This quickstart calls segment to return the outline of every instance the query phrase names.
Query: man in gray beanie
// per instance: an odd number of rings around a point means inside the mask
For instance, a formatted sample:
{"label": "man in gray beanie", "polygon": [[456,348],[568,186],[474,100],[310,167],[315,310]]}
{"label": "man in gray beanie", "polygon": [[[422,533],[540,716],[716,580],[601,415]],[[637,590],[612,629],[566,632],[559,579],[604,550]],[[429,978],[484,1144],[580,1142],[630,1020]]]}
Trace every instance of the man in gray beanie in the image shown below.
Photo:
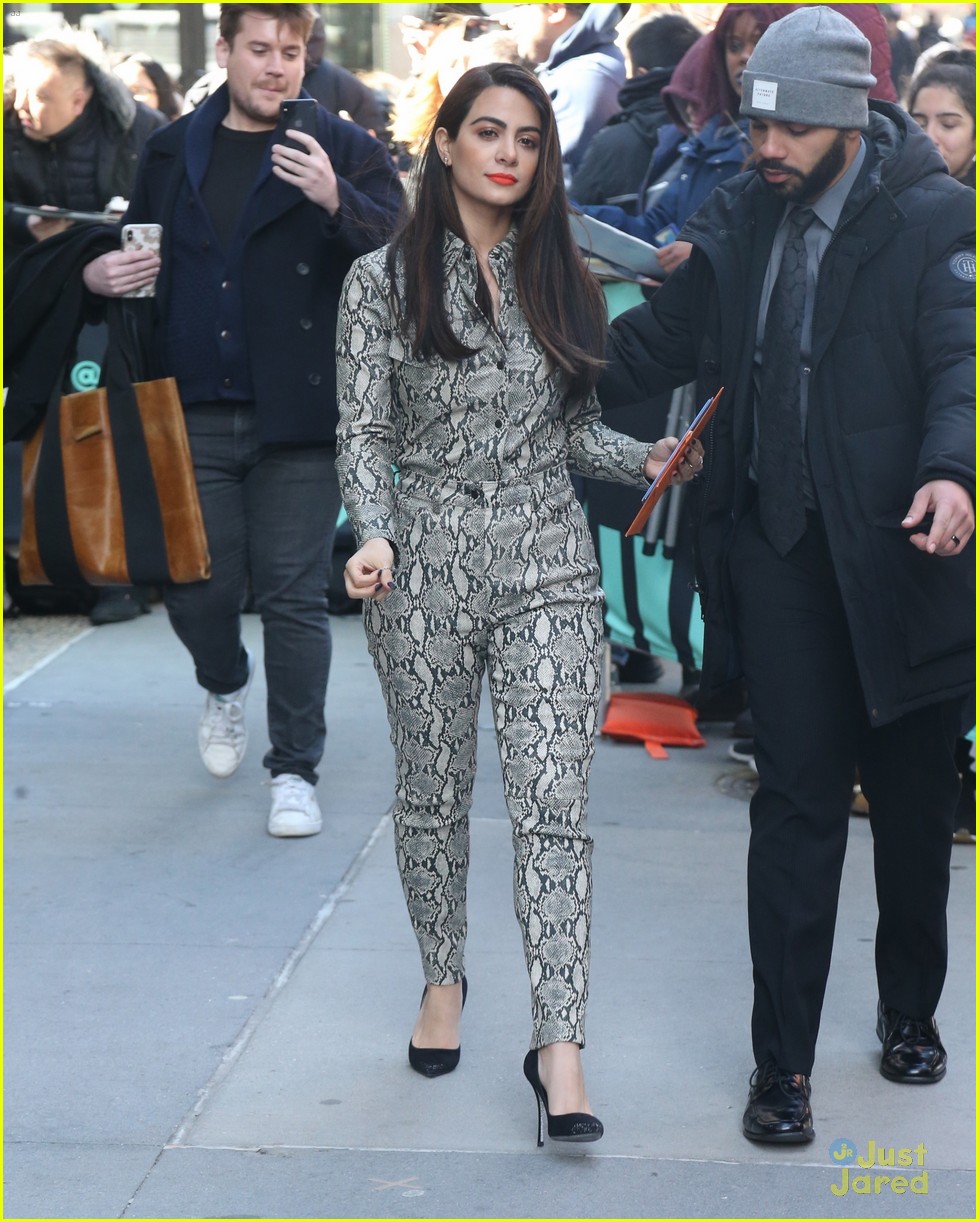
{"label": "man in gray beanie", "polygon": [[650,301],[618,317],[613,323],[608,368],[598,388],[604,409],[635,404],[696,378],[703,396],[727,387],[706,439],[697,516],[698,582],[705,622],[703,693],[743,675],[754,720],[758,788],[751,802],[747,911],[755,990],[751,1027],[755,1065],[741,1128],[749,1139],[777,1144],[813,1140],[810,1077],[830,961],[855,771],[869,803],[879,915],[876,942],[880,1073],[891,1082],[929,1084],[944,1078],[947,1058],[934,1018],[947,966],[946,913],[954,816],[960,785],[953,749],[963,715],[974,721],[975,261],[975,195],[952,180],[936,147],[901,108],[871,100],[870,44],[847,18],[825,7],[806,6],[773,23],[761,37],[743,75],[742,113],[749,116],[755,168],[718,186],[680,233],[693,251]]}
{"label": "man in gray beanie", "polygon": [[870,44],[853,23],[829,7],[802,7],[773,24],[771,37],[760,39],[743,74],[741,114],[789,124],[840,129],[866,129],[869,120],[868,93],[877,80],[870,71]]}

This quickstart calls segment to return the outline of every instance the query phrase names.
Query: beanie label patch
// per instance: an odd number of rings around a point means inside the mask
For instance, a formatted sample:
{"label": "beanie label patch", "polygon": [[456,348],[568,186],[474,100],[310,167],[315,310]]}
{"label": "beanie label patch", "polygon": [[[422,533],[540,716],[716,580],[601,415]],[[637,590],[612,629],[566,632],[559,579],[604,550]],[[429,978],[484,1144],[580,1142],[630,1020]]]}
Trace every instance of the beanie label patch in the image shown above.
{"label": "beanie label patch", "polygon": [[976,283],[976,257],[974,251],[961,251],[953,255],[949,264],[951,272],[956,278],[969,283]]}
{"label": "beanie label patch", "polygon": [[777,82],[760,80],[753,81],[752,107],[762,110],[774,111],[776,107],[778,86]]}

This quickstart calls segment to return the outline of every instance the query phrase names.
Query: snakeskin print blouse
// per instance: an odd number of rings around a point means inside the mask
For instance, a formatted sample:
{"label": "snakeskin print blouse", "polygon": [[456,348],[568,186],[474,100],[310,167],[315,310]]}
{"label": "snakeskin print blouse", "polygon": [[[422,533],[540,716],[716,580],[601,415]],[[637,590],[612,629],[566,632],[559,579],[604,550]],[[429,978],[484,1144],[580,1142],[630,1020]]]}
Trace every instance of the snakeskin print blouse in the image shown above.
{"label": "snakeskin print blouse", "polygon": [[338,337],[337,385],[340,416],[337,467],[346,508],[358,546],[372,538],[395,539],[393,463],[401,474],[441,488],[449,480],[462,485],[530,484],[569,467],[583,475],[643,487],[648,486],[641,469],[651,446],[603,426],[596,395],[572,404],[563,389],[563,381],[536,340],[517,299],[514,263],[516,232],[514,228],[488,255],[499,286],[499,323],[495,331],[475,305],[477,270],[475,251],[455,235],[446,235],[444,262],[449,320],[455,333],[476,355],[460,360],[414,359],[402,336],[391,307],[385,247],[355,261],[342,290]]}

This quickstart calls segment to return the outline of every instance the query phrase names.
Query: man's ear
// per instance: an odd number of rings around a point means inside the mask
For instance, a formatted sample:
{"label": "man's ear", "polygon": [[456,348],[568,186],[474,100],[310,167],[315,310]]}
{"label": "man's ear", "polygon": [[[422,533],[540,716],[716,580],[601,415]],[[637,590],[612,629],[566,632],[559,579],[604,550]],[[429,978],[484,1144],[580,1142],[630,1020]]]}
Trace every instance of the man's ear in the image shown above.
{"label": "man's ear", "polygon": [[223,37],[219,37],[215,44],[215,56],[218,66],[223,69],[227,67],[228,59],[231,52],[231,46]]}
{"label": "man's ear", "polygon": [[81,115],[94,92],[91,86],[84,84],[80,84],[73,92],[71,96],[72,113],[75,118]]}

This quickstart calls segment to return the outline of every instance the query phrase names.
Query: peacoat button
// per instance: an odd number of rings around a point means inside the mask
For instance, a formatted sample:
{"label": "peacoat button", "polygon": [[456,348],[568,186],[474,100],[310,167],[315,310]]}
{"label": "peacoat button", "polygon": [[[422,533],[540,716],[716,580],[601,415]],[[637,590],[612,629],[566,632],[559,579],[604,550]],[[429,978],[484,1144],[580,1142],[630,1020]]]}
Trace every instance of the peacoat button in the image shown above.
{"label": "peacoat button", "polygon": [[304,330],[308,330],[312,328],[313,324],[311,319],[305,318],[301,318],[299,322],[300,327]]}
{"label": "peacoat button", "polygon": [[232,379],[229,377],[224,378],[222,383],[225,388],[231,388],[232,384]]}
{"label": "peacoat button", "polygon": [[311,373],[308,378],[309,383],[314,386],[318,386],[321,382],[321,375],[317,373]]}
{"label": "peacoat button", "polygon": [[309,274],[310,270],[309,265],[301,261],[296,267],[297,273],[304,276]]}
{"label": "peacoat button", "polygon": [[231,334],[229,330],[225,329],[220,332],[220,338],[226,340],[230,338]]}
{"label": "peacoat button", "polygon": [[230,288],[231,284],[230,280],[226,280],[221,283],[222,290],[226,290]]}

